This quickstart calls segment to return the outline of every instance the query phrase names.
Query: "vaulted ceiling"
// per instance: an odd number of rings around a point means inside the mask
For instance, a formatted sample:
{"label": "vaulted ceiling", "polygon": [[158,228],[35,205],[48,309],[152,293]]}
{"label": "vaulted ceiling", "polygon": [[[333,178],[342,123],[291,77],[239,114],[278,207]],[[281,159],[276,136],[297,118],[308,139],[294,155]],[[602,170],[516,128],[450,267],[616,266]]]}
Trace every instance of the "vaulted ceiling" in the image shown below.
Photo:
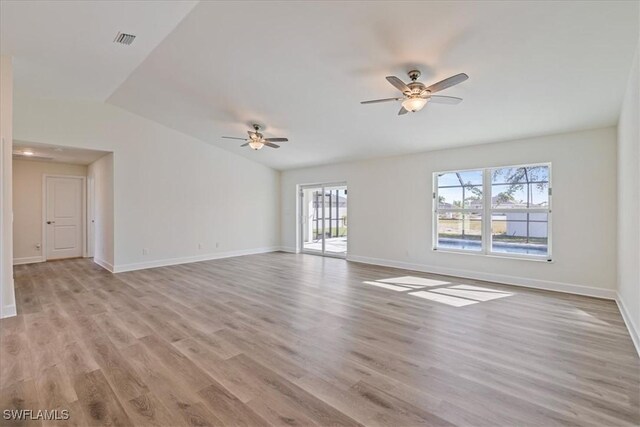
{"label": "vaulted ceiling", "polygon": [[[66,3],[59,10],[56,2],[23,5],[2,1],[2,52],[16,57],[16,91],[42,96],[105,99],[110,103],[275,168],[284,169],[355,159],[402,154],[612,125],[616,124],[638,36],[638,2],[595,2],[223,2],[100,2]],[[465,98],[459,106],[429,104],[422,112],[398,117],[398,104],[359,105],[362,100],[395,96],[398,92],[384,80],[388,74],[407,80],[406,72],[417,67],[423,74],[420,80],[427,84],[464,71],[471,79],[441,94]],[[290,140],[277,150],[252,151],[238,146],[240,141],[222,140],[223,135],[244,136],[253,122],[265,125],[265,136],[287,136]],[[117,31],[129,31],[139,36],[131,47],[110,43]],[[51,15],[63,24],[46,22]]]}
{"label": "vaulted ceiling", "polygon": [[[47,98],[93,100],[104,101],[118,88],[160,42],[166,37],[195,5],[197,1],[26,1],[2,0],[0,4],[0,52],[13,57],[15,93]],[[131,47],[112,43],[118,32],[133,33],[139,36]]]}

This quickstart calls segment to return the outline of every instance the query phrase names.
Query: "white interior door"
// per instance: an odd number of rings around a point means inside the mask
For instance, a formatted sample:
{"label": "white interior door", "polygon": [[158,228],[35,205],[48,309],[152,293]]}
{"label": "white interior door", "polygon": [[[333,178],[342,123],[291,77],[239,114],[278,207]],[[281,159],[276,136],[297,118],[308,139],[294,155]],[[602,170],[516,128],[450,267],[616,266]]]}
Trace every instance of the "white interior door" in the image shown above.
{"label": "white interior door", "polygon": [[46,177],[46,254],[47,260],[76,257],[81,257],[83,253],[83,230],[82,217],[83,211],[82,207],[83,201],[83,179],[79,177]]}
{"label": "white interior door", "polygon": [[92,177],[87,177],[87,219],[88,223],[87,230],[87,248],[86,257],[94,257],[95,235],[95,179]]}

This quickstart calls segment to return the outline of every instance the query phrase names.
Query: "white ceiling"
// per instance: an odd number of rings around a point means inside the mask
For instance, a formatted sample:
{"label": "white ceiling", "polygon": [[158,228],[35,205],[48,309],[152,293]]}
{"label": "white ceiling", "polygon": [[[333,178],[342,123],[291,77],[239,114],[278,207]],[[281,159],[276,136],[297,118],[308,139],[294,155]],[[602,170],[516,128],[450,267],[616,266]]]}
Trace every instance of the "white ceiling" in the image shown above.
{"label": "white ceiling", "polygon": [[[1,0],[0,5],[0,50],[2,54],[13,56],[15,93],[17,97],[23,93],[48,98],[105,100],[171,31],[198,2],[194,1],[24,1]],[[132,45],[128,46],[112,43],[118,32],[132,33],[138,36]]]}
{"label": "white ceiling", "polygon": [[[48,161],[60,163],[87,165],[109,153],[104,151],[75,148],[59,146],[47,144],[35,143],[25,141],[13,140],[13,157],[17,159],[39,161]],[[24,155],[25,152],[30,152],[34,154],[28,156]]]}
{"label": "white ceiling", "polygon": [[[156,2],[87,2],[63,5],[59,11],[56,2],[49,2],[43,10],[13,5],[8,18],[3,0],[2,43],[12,47],[26,45],[17,55],[16,85],[44,97],[69,95],[99,98],[109,93],[142,58],[125,62],[129,69],[113,58],[148,37],[148,31],[159,42],[158,26],[168,35],[106,100],[110,103],[278,169],[438,149],[612,125],[616,124],[638,35],[638,2],[266,2],[201,2],[170,32],[192,5]],[[359,105],[362,100],[395,96],[398,92],[383,79],[392,73],[406,80],[405,72],[416,67],[423,72],[422,81],[428,84],[464,71],[471,79],[441,94],[464,97],[462,105],[428,105],[422,112],[397,117],[398,104]],[[238,147],[242,141],[222,140],[221,135],[245,136],[251,122],[266,124],[266,136],[286,136],[291,140],[276,151],[268,148],[256,152]],[[110,43],[118,30],[136,32],[140,38],[129,48]],[[70,33],[67,45],[82,37],[82,51],[66,51],[55,35],[59,31]],[[137,10],[125,26],[120,20],[123,3]],[[73,64],[74,77],[62,78],[57,70],[68,62]],[[92,45],[101,44],[106,36],[108,48],[92,50]],[[56,25],[42,22],[48,16],[56,16]],[[49,78],[42,70],[55,71]],[[12,37],[5,44],[5,31]],[[112,71],[121,77],[111,79]]]}

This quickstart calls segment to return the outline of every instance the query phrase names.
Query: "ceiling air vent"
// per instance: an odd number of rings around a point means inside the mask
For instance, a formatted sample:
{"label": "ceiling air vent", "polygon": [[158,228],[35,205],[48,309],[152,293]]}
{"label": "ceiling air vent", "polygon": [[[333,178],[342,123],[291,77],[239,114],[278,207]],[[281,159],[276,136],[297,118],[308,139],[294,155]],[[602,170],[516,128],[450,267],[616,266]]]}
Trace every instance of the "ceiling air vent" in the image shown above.
{"label": "ceiling air vent", "polygon": [[136,37],[137,36],[131,34],[121,33],[119,32],[114,40],[115,43],[118,43],[126,45],[131,45],[135,39]]}

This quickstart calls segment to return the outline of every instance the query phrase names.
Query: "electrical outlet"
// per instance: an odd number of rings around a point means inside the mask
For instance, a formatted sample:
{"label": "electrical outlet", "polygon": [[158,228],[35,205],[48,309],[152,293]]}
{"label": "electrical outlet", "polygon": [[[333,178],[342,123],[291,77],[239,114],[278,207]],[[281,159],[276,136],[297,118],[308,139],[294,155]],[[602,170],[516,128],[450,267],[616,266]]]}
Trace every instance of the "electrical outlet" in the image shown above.
{"label": "electrical outlet", "polygon": [[143,248],[142,250],[142,254],[144,255],[148,255],[149,251],[149,249],[147,248]]}
{"label": "electrical outlet", "polygon": [[203,244],[201,243],[198,244],[198,249],[201,250],[203,249]]}
{"label": "electrical outlet", "polygon": [[215,247],[218,248],[219,248],[219,242],[216,242]]}

